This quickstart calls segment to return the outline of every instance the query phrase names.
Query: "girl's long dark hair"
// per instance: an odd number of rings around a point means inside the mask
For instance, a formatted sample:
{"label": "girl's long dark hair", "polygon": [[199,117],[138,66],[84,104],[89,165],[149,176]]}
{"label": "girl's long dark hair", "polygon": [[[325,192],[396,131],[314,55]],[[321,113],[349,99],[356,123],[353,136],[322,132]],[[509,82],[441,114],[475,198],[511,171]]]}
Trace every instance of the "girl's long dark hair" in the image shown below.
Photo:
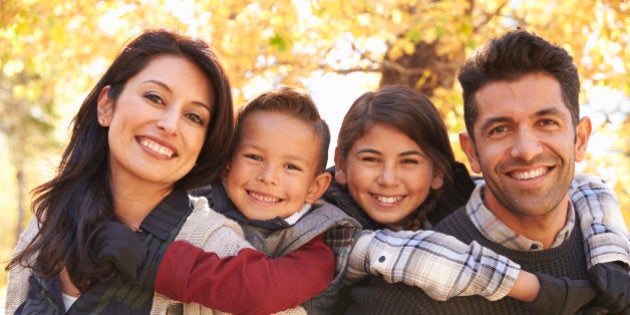
{"label": "girl's long dark hair", "polygon": [[[34,273],[47,278],[57,276],[65,266],[74,284],[82,291],[91,283],[111,277],[93,262],[93,249],[98,247],[93,237],[106,221],[115,218],[109,180],[109,152],[107,136],[108,130],[97,123],[97,102],[100,91],[106,86],[111,86],[109,96],[116,100],[124,88],[127,81],[141,71],[154,57],[166,55],[180,56],[194,63],[207,77],[215,97],[208,129],[201,152],[193,169],[174,184],[174,189],[187,189],[207,184],[218,178],[228,158],[228,149],[231,145],[234,125],[233,118],[233,106],[229,81],[216,56],[206,42],[164,29],[146,30],[123,48],[107,71],[87,96],[73,120],[70,141],[63,154],[55,177],[33,190],[34,198],[32,209],[40,225],[38,233],[29,245],[12,259],[7,269],[17,264],[32,268]],[[31,263],[30,258],[35,256],[35,260]]]}

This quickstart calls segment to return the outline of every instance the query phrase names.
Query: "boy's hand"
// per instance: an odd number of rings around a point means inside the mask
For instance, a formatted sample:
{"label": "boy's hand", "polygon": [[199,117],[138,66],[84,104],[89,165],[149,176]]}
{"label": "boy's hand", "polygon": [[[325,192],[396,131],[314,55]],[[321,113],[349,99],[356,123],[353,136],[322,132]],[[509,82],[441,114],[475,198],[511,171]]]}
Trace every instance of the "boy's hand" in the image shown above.
{"label": "boy's hand", "polygon": [[606,307],[610,313],[615,313],[630,314],[630,275],[627,269],[621,264],[614,262],[596,264],[588,270],[587,276],[599,294],[594,299],[592,305]]}
{"label": "boy's hand", "polygon": [[542,273],[535,273],[540,282],[540,290],[535,300],[527,304],[533,314],[567,314],[565,315],[575,314],[584,307],[597,295],[597,291],[593,287],[588,280],[572,280],[564,277],[558,278]]}

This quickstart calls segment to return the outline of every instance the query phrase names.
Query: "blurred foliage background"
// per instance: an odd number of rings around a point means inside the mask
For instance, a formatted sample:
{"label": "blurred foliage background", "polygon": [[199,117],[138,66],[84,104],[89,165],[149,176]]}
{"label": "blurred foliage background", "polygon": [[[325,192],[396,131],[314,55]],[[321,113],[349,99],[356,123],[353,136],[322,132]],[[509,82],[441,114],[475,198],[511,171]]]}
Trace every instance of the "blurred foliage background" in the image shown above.
{"label": "blurred foliage background", "polygon": [[[567,49],[574,57],[582,78],[582,111],[594,120],[594,131],[589,148],[588,160],[579,166],[580,171],[594,173],[605,179],[616,192],[627,225],[630,221],[630,141],[626,135],[630,134],[630,49],[630,2],[626,0],[536,0],[532,1],[512,0],[279,0],[242,1],[236,0],[118,0],[99,1],[0,0],[0,173],[0,214],[0,226],[5,235],[0,241],[0,260],[4,265],[10,257],[18,233],[30,217],[30,190],[52,176],[66,141],[69,122],[87,93],[125,42],[145,27],[170,27],[206,39],[218,52],[230,75],[237,106],[255,93],[279,85],[297,86],[311,91],[333,131],[354,98],[364,92],[388,84],[405,84],[428,94],[439,109],[449,128],[459,160],[467,160],[459,149],[456,134],[464,129],[459,88],[455,79],[456,71],[481,43],[516,27],[530,30]],[[6,285],[4,267],[0,272],[0,288]],[[326,116],[332,108],[337,114]]]}

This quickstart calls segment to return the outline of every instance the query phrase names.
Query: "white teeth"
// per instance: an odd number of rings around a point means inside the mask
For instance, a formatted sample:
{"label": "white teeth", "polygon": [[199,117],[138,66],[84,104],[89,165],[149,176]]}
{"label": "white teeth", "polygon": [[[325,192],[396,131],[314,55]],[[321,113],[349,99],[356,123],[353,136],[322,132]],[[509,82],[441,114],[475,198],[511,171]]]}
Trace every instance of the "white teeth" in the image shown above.
{"label": "white teeth", "polygon": [[278,202],[280,199],[271,196],[265,195],[260,195],[253,192],[250,192],[250,194],[253,198],[261,201],[270,203],[274,202]]}
{"label": "white teeth", "polygon": [[546,168],[538,168],[540,169],[523,172],[514,172],[512,173],[512,177],[513,177],[520,180],[524,180],[533,178],[538,177],[542,175],[546,172]]}
{"label": "white teeth", "polygon": [[392,197],[380,196],[376,196],[376,198],[379,202],[383,203],[392,204],[401,200],[403,198],[399,196],[397,197]]}
{"label": "white teeth", "polygon": [[140,144],[154,152],[164,156],[167,157],[172,157],[174,152],[172,150],[157,143],[148,139],[142,139]]}

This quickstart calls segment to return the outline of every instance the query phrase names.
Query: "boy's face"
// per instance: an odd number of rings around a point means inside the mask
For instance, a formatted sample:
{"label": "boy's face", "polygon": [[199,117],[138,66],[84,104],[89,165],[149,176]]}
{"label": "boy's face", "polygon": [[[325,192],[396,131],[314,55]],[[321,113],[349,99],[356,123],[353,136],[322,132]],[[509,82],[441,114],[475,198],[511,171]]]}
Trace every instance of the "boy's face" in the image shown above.
{"label": "boy's face", "polygon": [[329,174],[315,174],[320,158],[320,140],[312,127],[301,121],[285,114],[259,111],[252,113],[244,120],[237,146],[223,175],[223,181],[230,199],[247,219],[269,220],[278,216],[286,218],[301,209],[305,203],[313,203],[321,196],[330,183],[331,178]]}

